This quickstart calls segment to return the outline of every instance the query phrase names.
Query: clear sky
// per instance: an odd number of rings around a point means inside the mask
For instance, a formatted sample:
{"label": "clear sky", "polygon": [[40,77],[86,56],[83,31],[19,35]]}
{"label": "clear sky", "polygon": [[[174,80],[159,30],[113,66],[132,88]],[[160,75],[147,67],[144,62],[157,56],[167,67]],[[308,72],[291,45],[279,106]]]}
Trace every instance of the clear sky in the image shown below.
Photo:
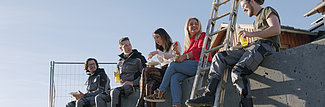
{"label": "clear sky", "polygon": [[[0,104],[4,107],[19,107],[23,106],[30,107],[44,107],[48,106],[49,79],[49,61],[83,61],[88,57],[95,57],[101,62],[116,62],[118,59],[117,55],[121,53],[118,47],[118,41],[121,37],[128,36],[131,40],[133,47],[139,50],[146,56],[149,52],[154,50],[154,40],[152,36],[152,32],[159,27],[165,28],[172,38],[183,43],[185,22],[188,17],[197,17],[201,20],[203,27],[203,31],[205,31],[211,8],[212,0],[111,0],[0,0],[0,7],[0,86]],[[323,0],[265,0],[263,7],[268,6],[274,7],[280,15],[282,25],[290,26],[301,29],[308,29],[312,26],[310,24],[321,16],[319,13],[310,17],[303,17],[303,14],[307,12]],[[254,17],[250,18],[239,9],[238,23],[243,24],[249,24],[253,23]]]}

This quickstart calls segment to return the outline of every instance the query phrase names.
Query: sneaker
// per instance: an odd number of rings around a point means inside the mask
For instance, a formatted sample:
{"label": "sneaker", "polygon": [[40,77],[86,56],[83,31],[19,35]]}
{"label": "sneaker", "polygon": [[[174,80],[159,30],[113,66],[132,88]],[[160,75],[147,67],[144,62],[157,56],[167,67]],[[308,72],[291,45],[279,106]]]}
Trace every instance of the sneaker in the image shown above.
{"label": "sneaker", "polygon": [[181,105],[180,104],[176,104],[171,107],[181,107]]}
{"label": "sneaker", "polygon": [[158,89],[154,91],[154,94],[144,97],[144,101],[145,100],[149,102],[165,102],[165,98],[164,91],[159,89]]}
{"label": "sneaker", "polygon": [[185,102],[186,105],[189,106],[213,106],[214,100],[213,96],[202,96],[194,99],[190,99]]}

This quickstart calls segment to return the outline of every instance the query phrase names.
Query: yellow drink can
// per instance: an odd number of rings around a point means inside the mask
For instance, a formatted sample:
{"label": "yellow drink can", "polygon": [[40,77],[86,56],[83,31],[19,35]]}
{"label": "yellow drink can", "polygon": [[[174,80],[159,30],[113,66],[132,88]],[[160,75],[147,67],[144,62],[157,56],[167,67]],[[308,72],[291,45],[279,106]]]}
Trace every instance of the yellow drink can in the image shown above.
{"label": "yellow drink can", "polygon": [[120,82],[120,73],[116,72],[114,72],[115,81],[118,82]]}
{"label": "yellow drink can", "polygon": [[248,44],[247,38],[243,38],[241,34],[240,36],[240,41],[242,46],[247,46]]}

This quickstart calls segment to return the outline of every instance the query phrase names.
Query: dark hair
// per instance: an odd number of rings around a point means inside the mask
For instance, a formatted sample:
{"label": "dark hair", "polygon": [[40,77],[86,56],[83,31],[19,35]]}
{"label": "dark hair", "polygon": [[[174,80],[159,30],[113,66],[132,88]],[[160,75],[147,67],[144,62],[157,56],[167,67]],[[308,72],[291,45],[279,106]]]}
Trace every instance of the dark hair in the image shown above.
{"label": "dark hair", "polygon": [[[257,4],[262,5],[264,4],[264,0],[254,0]],[[249,2],[252,0],[245,0]]]}
{"label": "dark hair", "polygon": [[127,40],[130,41],[128,37],[124,37],[120,39],[119,42],[119,47],[121,47],[123,45],[122,42]]}
{"label": "dark hair", "polygon": [[96,64],[98,70],[99,65],[98,67],[98,63],[96,59],[94,58],[88,58],[85,62],[84,69],[87,71],[85,72],[89,72],[88,69],[88,63],[89,61],[94,60]]}
{"label": "dark hair", "polygon": [[155,34],[159,34],[163,41],[166,49],[165,49],[161,46],[156,43],[155,42],[156,46],[156,50],[157,49],[164,52],[168,52],[172,44],[172,40],[168,33],[162,28],[159,28],[153,32]]}

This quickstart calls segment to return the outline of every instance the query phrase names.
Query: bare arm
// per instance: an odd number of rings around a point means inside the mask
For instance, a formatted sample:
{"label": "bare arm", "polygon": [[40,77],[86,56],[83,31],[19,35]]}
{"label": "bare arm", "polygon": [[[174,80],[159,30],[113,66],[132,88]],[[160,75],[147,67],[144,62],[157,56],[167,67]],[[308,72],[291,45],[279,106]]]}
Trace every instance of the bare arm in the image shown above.
{"label": "bare arm", "polygon": [[267,24],[268,22],[269,27],[264,30],[255,32],[248,32],[244,30],[239,32],[239,35],[245,35],[242,37],[258,37],[265,38],[273,36],[281,33],[281,28],[278,17],[273,13],[271,13],[267,19]]}

